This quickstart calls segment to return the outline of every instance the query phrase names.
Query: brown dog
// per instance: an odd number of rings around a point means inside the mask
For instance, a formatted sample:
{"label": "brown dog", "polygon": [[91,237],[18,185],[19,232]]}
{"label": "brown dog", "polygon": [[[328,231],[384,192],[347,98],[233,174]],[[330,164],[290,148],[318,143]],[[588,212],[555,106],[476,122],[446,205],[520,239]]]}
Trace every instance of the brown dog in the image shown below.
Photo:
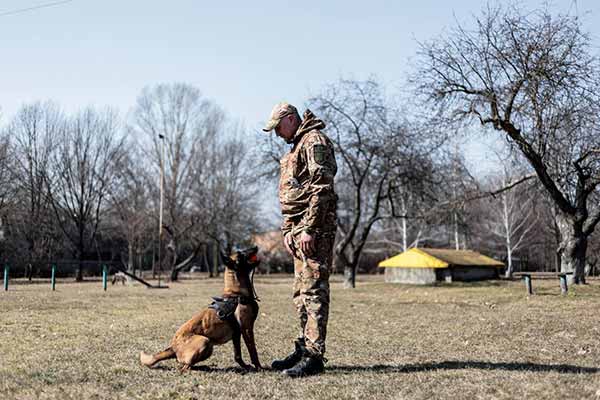
{"label": "brown dog", "polygon": [[255,344],[253,328],[259,309],[252,282],[251,275],[254,269],[259,263],[257,256],[258,248],[253,248],[235,253],[231,256],[222,256],[226,265],[224,276],[225,287],[221,298],[215,298],[212,304],[195,315],[177,330],[168,348],[158,353],[152,355],[141,352],[140,359],[142,364],[151,367],[161,360],[176,358],[181,365],[180,372],[187,371],[193,365],[210,357],[213,351],[213,345],[221,345],[233,339],[234,359],[243,369],[253,369],[243,361],[241,353],[240,336],[243,337],[254,368],[258,370],[262,368],[259,361]]}

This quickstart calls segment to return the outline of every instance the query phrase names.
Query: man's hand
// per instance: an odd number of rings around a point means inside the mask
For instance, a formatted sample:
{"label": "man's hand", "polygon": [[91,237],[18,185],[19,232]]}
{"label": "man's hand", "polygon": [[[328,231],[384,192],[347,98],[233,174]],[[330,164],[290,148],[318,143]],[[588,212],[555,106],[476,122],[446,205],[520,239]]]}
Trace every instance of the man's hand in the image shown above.
{"label": "man's hand", "polygon": [[284,245],[286,249],[290,255],[294,256],[294,253],[291,247],[293,246],[292,240],[292,234],[293,233],[289,232],[283,237]]}
{"label": "man's hand", "polygon": [[302,232],[300,240],[300,243],[301,249],[304,255],[310,256],[310,255],[314,254],[315,250],[315,240],[314,236],[307,233],[306,232]]}

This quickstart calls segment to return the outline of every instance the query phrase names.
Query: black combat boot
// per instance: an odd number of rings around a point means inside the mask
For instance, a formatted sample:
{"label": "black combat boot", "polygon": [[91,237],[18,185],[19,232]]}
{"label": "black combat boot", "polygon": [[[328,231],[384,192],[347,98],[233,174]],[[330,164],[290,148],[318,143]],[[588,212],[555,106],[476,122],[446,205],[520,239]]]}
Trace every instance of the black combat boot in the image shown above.
{"label": "black combat boot", "polygon": [[304,347],[300,342],[296,341],[295,344],[295,350],[283,359],[279,360],[274,360],[271,365],[272,369],[276,370],[281,371],[294,367],[302,358],[305,351]]}
{"label": "black combat boot", "polygon": [[300,362],[299,362],[292,368],[284,370],[283,374],[293,378],[302,377],[320,374],[324,371],[324,364],[322,356],[318,355],[305,355]]}

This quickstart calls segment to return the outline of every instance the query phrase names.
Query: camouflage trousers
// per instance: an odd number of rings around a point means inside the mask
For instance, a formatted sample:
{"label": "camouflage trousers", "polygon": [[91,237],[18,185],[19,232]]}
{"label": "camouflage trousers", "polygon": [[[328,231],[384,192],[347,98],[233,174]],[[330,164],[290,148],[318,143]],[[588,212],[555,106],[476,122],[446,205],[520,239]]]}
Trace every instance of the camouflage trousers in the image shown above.
{"label": "camouflage trousers", "polygon": [[317,236],[315,245],[316,249],[315,253],[305,257],[299,249],[300,234],[295,234],[293,238],[294,249],[294,272],[293,299],[300,321],[300,334],[297,341],[311,354],[323,356],[325,352],[325,343],[329,311],[330,296],[329,277],[331,268],[334,237],[322,237]]}

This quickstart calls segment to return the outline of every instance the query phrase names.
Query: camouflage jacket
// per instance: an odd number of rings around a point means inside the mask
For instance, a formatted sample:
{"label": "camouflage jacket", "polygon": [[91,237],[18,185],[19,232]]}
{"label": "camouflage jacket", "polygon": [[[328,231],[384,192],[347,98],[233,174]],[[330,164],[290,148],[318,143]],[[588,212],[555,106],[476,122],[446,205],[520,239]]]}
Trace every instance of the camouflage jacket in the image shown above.
{"label": "camouflage jacket", "polygon": [[335,234],[336,226],[336,218],[337,196],[334,190],[334,179],[337,169],[332,141],[319,130],[325,128],[325,123],[315,117],[311,110],[306,110],[303,116],[303,120],[293,139],[293,146],[290,152],[281,159],[281,165],[279,189],[279,197],[283,218],[282,231],[284,235],[293,230],[295,232],[304,231],[310,234]]}

